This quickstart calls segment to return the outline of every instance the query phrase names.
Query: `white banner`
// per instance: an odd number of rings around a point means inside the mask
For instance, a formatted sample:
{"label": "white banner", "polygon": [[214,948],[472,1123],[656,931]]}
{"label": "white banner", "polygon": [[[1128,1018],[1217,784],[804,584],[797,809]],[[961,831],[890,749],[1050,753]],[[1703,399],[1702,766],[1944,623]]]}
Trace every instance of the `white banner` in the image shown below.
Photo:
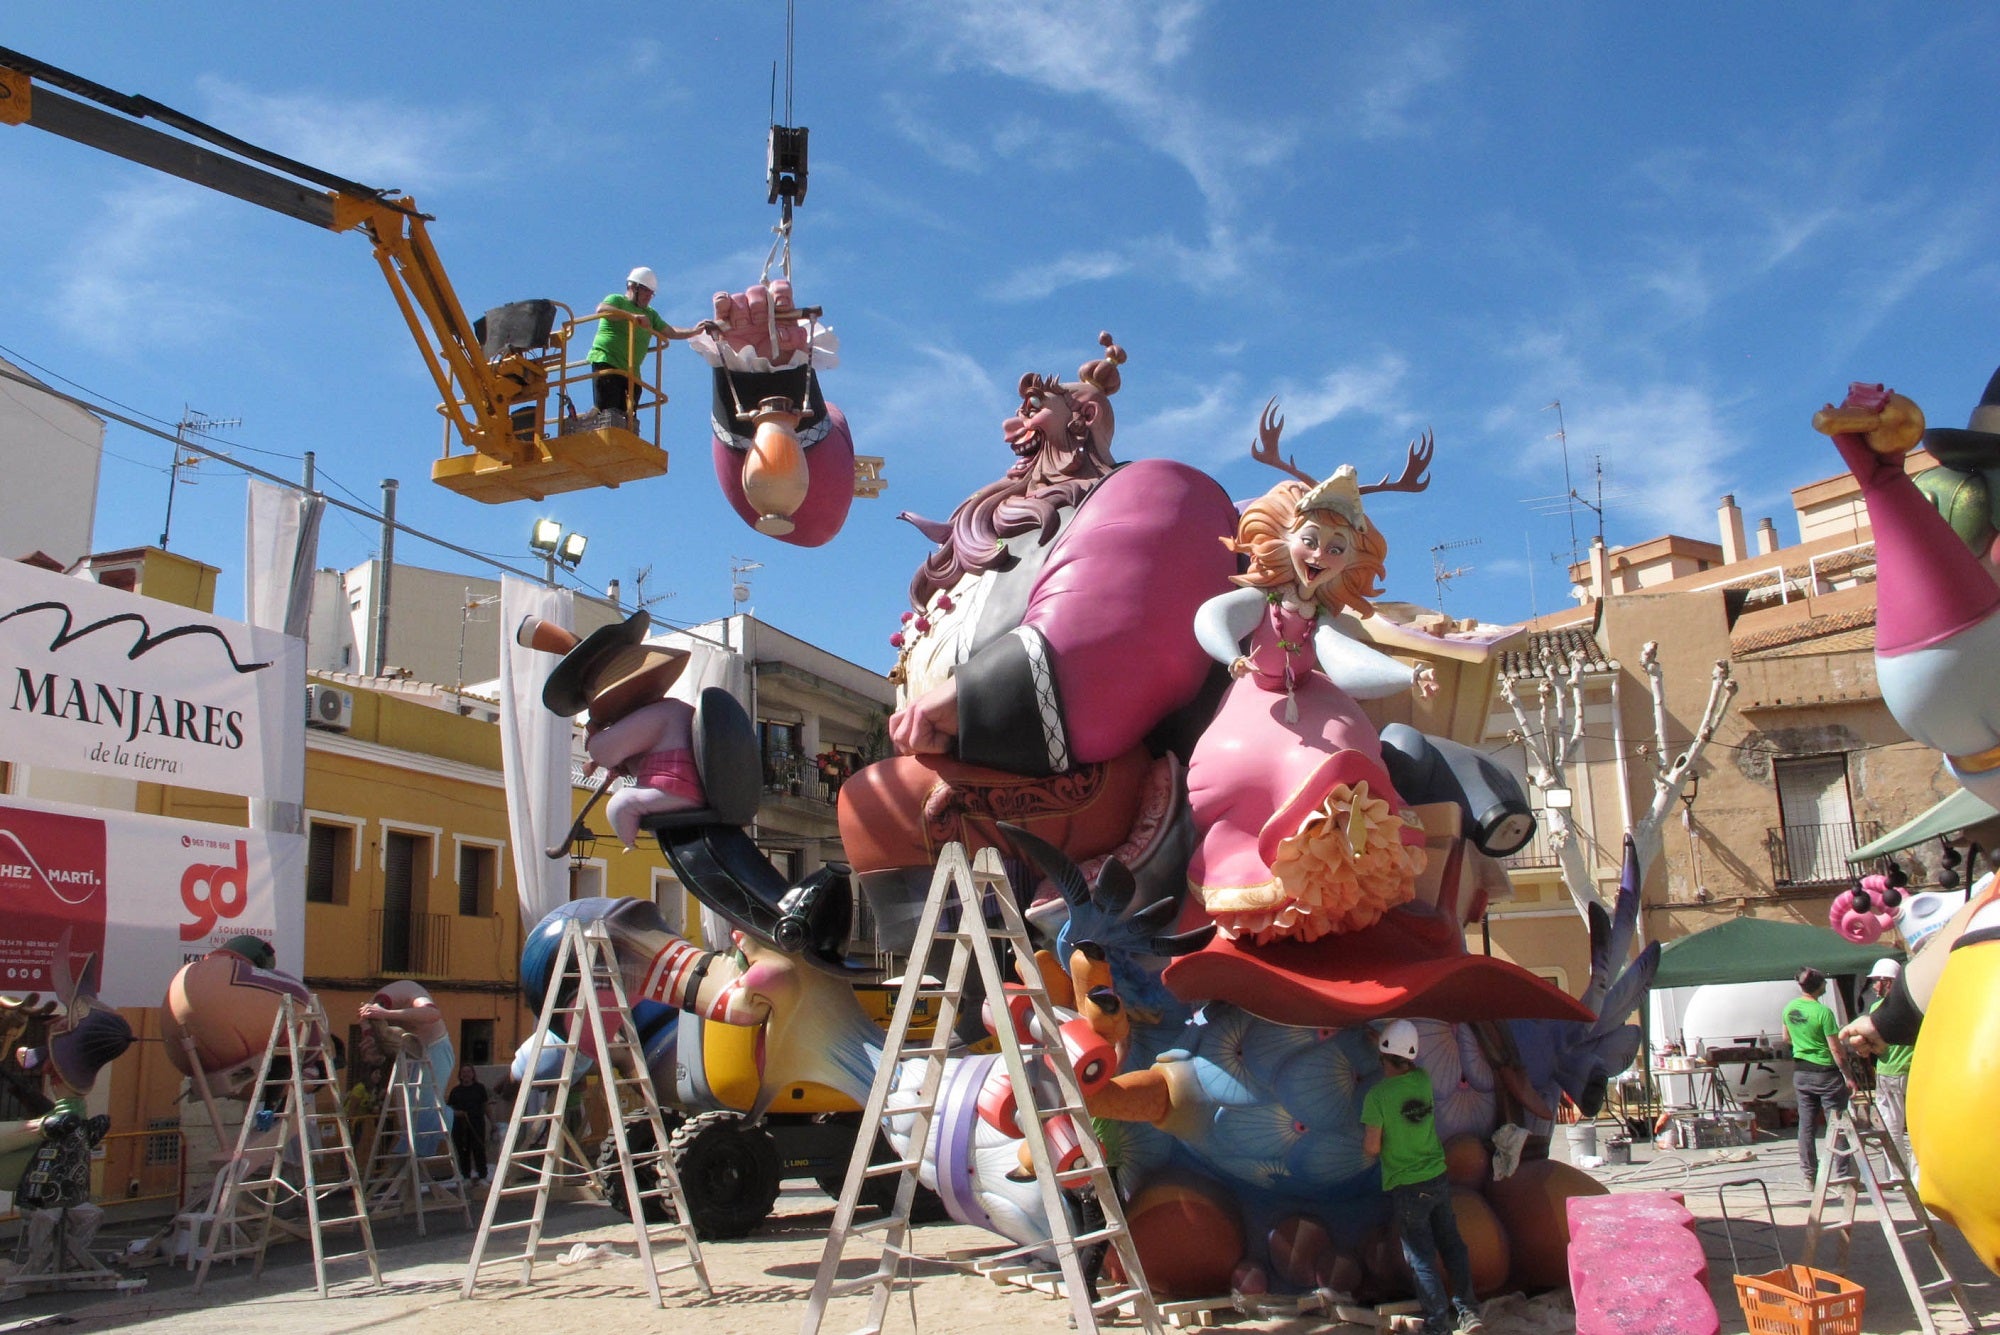
{"label": "white banner", "polygon": [[531,615],[563,628],[573,627],[573,597],[569,591],[544,587],[503,574],[501,581],[500,674],[500,724],[504,782],[523,928],[532,926],[569,897],[568,859],[547,859],[543,850],[566,833],[572,823],[571,748],[573,722],[550,713],[541,703],[542,686],[558,659],[515,644],[515,632],[524,617]]}
{"label": "white banner", "polygon": [[272,942],[282,970],[303,973],[303,941],[280,933],[279,885],[303,885],[304,836],[0,797],[0,992],[53,991],[50,966],[65,931],[69,935],[72,977],[91,953],[103,956],[101,1000],[112,1006],[158,1006],[180,965],[244,934]]}
{"label": "white banner", "polygon": [[303,802],[304,765],[303,640],[12,561],[0,561],[0,757],[22,763],[296,803]]}
{"label": "white banner", "polygon": [[251,478],[247,484],[245,536],[245,621],[252,625],[281,630],[300,639],[307,636],[319,530],[324,504],[321,498]]}

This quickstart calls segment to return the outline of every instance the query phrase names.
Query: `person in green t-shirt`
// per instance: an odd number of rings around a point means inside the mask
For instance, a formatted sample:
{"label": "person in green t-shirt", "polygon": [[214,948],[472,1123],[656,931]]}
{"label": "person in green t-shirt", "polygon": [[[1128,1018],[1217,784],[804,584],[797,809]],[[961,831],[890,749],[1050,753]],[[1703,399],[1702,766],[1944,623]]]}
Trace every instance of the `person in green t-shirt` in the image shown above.
{"label": "person in green t-shirt", "polygon": [[[1377,1042],[1384,1077],[1369,1090],[1363,1102],[1364,1155],[1380,1159],[1383,1190],[1390,1196],[1392,1217],[1425,1312],[1425,1335],[1451,1335],[1455,1315],[1457,1335],[1473,1335],[1484,1330],[1473,1289],[1469,1254],[1456,1224],[1443,1149],[1434,1124],[1434,1090],[1428,1073],[1415,1064],[1420,1039],[1413,1023],[1398,1018],[1386,1025]],[[1438,1274],[1440,1255],[1447,1275]],[[1444,1278],[1452,1285],[1448,1299]]]}
{"label": "person in green t-shirt", "polygon": [[[1875,1106],[1887,1131],[1898,1140],[1906,1143],[1906,1097],[1908,1076],[1914,1053],[1914,1046],[1909,1044],[1891,1044],[1875,1059]],[[1870,1011],[1880,1007],[1893,987],[1902,969],[1897,960],[1884,958],[1871,968],[1869,980],[1877,999]]]}
{"label": "person in green t-shirt", "polygon": [[640,369],[656,332],[665,340],[687,339],[713,322],[703,322],[691,329],[678,329],[667,322],[650,304],[659,284],[653,269],[644,266],[634,269],[628,277],[624,293],[607,296],[596,308],[601,317],[588,357],[593,376],[594,407],[607,412],[630,413],[635,409],[641,382]]}
{"label": "person in green t-shirt", "polygon": [[[1817,1181],[1818,1166],[1817,1139],[1821,1127],[1832,1111],[1845,1111],[1855,1087],[1845,1051],[1834,1039],[1840,1027],[1832,1011],[1820,1001],[1827,980],[1816,968],[1800,968],[1795,980],[1802,994],[1786,1004],[1781,1017],[1791,1043],[1798,1119],[1798,1148],[1801,1170],[1808,1185]],[[1852,1165],[1844,1155],[1835,1163],[1835,1176],[1849,1175]]]}

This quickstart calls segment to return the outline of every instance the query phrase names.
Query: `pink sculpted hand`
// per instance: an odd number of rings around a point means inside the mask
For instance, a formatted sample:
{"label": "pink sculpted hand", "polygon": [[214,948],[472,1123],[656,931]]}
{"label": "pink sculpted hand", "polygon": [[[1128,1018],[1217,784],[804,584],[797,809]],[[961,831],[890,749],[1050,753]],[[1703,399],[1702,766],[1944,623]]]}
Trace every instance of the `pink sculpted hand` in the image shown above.
{"label": "pink sculpted hand", "polygon": [[754,284],[741,293],[716,293],[713,302],[715,323],[720,326],[720,338],[733,347],[759,355],[775,363],[783,361],[806,346],[808,339],[808,325],[796,318],[780,315],[777,325],[777,351],[773,351],[771,337],[771,312],[774,307],[781,312],[795,309],[790,280],[779,279],[767,284]]}
{"label": "pink sculpted hand", "polygon": [[939,754],[949,752],[958,731],[958,712],[955,680],[947,680],[893,715],[889,724],[890,737],[898,752],[904,754]]}

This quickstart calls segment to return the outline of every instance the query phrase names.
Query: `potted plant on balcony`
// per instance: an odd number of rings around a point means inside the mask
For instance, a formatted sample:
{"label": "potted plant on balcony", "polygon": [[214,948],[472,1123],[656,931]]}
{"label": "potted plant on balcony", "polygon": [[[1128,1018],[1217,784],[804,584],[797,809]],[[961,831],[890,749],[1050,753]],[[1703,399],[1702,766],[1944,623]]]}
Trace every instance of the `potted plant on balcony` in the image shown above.
{"label": "potted plant on balcony", "polygon": [[837,796],[840,786],[852,771],[850,759],[844,753],[830,747],[815,755],[814,761],[827,788],[829,800]]}

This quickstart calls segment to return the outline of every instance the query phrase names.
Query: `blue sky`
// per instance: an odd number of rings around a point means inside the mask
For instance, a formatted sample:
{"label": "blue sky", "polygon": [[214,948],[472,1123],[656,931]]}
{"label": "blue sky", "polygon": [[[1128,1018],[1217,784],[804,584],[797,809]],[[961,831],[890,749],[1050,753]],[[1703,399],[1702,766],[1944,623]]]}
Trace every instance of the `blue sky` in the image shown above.
{"label": "blue sky", "polygon": [[[2000,118],[1993,114],[2000,14],[1981,7],[1090,3],[831,4],[800,0],[794,118],[812,128],[812,179],[794,241],[798,289],[842,335],[844,363],[822,381],[891,482],[827,548],[799,551],[753,534],[722,503],[708,460],[705,370],[683,349],[670,361],[669,476],[624,488],[487,508],[430,485],[436,394],[361,238],[336,236],[29,129],[0,128],[8,221],[0,262],[0,349],[153,417],[242,417],[220,440],[246,460],[291,476],[312,449],[322,477],[373,504],[381,478],[399,477],[404,521],[525,566],[528,525],[544,512],[593,540],[579,579],[595,588],[650,564],[658,615],[693,622],[729,611],[731,558],[758,561],[752,606],[767,621],[879,669],[924,542],[897,511],[940,517],[1009,461],[999,430],[1022,371],[1074,373],[1106,328],[1131,352],[1117,404],[1119,457],[1173,456],[1209,469],[1240,499],[1278,480],[1246,456],[1264,400],[1280,398],[1290,450],[1309,471],[1393,472],[1411,435],[1436,431],[1438,480],[1426,496],[1378,500],[1393,596],[1434,605],[1431,546],[1458,541],[1447,609],[1503,621],[1560,605],[1569,522],[1523,502],[1564,490],[1550,401],[1562,400],[1575,476],[1603,457],[1613,545],[1673,529],[1712,541],[1722,492],[1794,539],[1786,491],[1837,466],[1807,419],[1851,379],[1885,380],[1918,400],[1936,424],[1961,425],[1999,359]],[[547,295],[586,310],[638,263],[662,274],[661,311],[681,323],[757,275],[775,218],[761,183],[772,63],[784,49],[781,1],[546,6],[72,4],[11,12],[1,43],[343,175],[414,194],[467,307]],[[106,549],[156,540],[166,506],[168,446],[112,426],[95,543]],[[237,610],[243,483],[213,464],[176,500],[173,546],[228,569],[220,610]],[[372,526],[331,516],[321,563],[346,567],[375,553]],[[460,569],[461,558],[399,538],[398,559]]]}

